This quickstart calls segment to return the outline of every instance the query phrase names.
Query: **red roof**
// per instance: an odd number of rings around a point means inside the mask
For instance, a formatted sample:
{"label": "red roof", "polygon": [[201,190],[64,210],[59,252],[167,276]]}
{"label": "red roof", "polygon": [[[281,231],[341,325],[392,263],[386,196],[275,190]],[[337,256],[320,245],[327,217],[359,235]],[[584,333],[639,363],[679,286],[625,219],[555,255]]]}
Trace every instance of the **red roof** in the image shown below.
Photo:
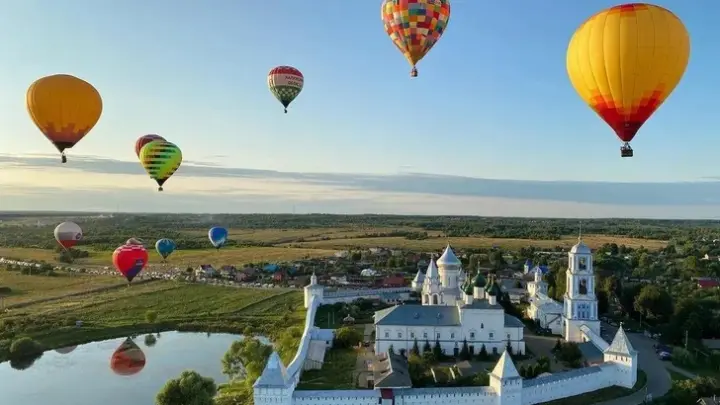
{"label": "red roof", "polygon": [[720,286],[720,282],[715,280],[698,280],[697,285],[701,288],[711,288]]}

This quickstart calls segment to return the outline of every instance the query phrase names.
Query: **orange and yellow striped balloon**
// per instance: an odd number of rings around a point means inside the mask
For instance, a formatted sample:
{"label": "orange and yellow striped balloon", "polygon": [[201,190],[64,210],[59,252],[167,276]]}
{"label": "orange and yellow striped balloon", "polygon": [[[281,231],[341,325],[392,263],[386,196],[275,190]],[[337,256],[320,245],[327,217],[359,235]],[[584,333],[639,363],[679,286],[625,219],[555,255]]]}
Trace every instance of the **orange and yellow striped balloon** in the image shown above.
{"label": "orange and yellow striped balloon", "polygon": [[641,127],[668,97],[681,80],[689,60],[690,50],[689,34],[680,19],[669,10],[652,4],[633,3],[613,7],[597,13],[582,24],[572,37],[567,50],[567,70],[571,83],[582,99],[614,130],[619,138],[626,144],[631,141]]}

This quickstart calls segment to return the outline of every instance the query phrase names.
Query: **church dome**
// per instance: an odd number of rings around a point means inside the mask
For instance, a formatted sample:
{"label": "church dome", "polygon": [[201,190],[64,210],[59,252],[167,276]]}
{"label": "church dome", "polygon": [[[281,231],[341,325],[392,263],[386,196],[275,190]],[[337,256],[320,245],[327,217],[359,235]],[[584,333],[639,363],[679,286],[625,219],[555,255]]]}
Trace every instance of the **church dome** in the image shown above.
{"label": "church dome", "polygon": [[486,295],[490,295],[498,297],[500,296],[501,292],[500,288],[496,282],[495,278],[491,277],[488,281],[485,289],[486,291]]}
{"label": "church dome", "polygon": [[473,280],[473,286],[476,287],[482,288],[486,286],[487,282],[486,280],[479,271],[476,275]]}
{"label": "church dome", "polygon": [[460,261],[454,253],[452,249],[449,244],[448,244],[443,253],[437,260],[437,266],[454,265],[461,265]]}
{"label": "church dome", "polygon": [[474,290],[473,288],[473,284],[474,283],[470,282],[470,279],[466,279],[466,280],[462,288],[463,288],[463,290],[466,295],[473,295]]}
{"label": "church dome", "polygon": [[571,248],[570,253],[575,254],[586,254],[588,255],[592,253],[591,249],[580,240],[578,243]]}

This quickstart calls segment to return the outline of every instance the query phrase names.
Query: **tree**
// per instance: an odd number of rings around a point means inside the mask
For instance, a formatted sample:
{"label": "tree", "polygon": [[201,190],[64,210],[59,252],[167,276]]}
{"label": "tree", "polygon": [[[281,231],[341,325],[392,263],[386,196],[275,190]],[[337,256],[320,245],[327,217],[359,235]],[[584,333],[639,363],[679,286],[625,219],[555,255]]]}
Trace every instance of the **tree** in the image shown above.
{"label": "tree", "polygon": [[411,353],[408,359],[408,373],[414,385],[420,385],[419,383],[424,377],[427,367],[423,359],[419,356]]}
{"label": "tree", "polygon": [[466,339],[464,339],[463,342],[462,347],[459,353],[459,358],[462,360],[469,360],[470,358],[470,353],[468,344]]}
{"label": "tree", "polygon": [[508,355],[512,356],[513,354],[513,349],[510,341],[507,341],[506,348],[507,353],[508,351]]}
{"label": "tree", "polygon": [[580,362],[583,356],[577,343],[572,342],[568,342],[563,344],[561,350],[557,354],[558,359],[565,363],[568,366],[574,368],[578,368],[582,365]]}
{"label": "tree", "polygon": [[641,288],[640,292],[634,302],[634,309],[648,319],[658,322],[664,322],[673,311],[672,299],[666,290],[659,287],[653,284],[647,284]]}
{"label": "tree", "polygon": [[441,348],[439,340],[436,339],[436,340],[432,348],[433,357],[434,357],[436,361],[438,361],[442,359],[443,355],[442,348]]}
{"label": "tree", "polygon": [[233,342],[230,348],[225,354],[222,359],[223,373],[232,379],[242,379],[248,384],[252,384],[261,374],[264,369],[268,359],[273,350],[272,346],[263,344],[257,338],[247,338]]}
{"label": "tree", "polygon": [[388,354],[393,355],[395,354],[394,347],[392,344],[388,347]]}
{"label": "tree", "polygon": [[559,339],[557,339],[555,344],[552,350],[552,352],[557,354],[559,352],[562,350],[562,341]]}
{"label": "tree", "polygon": [[410,351],[411,355],[414,355],[419,356],[420,354],[420,350],[419,345],[417,339],[414,339],[413,345]]}
{"label": "tree", "polygon": [[489,358],[487,350],[484,344],[482,344],[478,354],[478,360],[481,361],[485,361]]}
{"label": "tree", "polygon": [[156,396],[155,405],[215,405],[214,397],[218,391],[215,383],[212,378],[204,377],[194,371],[187,370],[182,372],[178,378],[169,380]]}
{"label": "tree", "polygon": [[358,329],[350,327],[342,327],[337,329],[335,335],[335,344],[340,348],[346,348],[355,347],[363,341],[364,337],[362,333]]}
{"label": "tree", "polygon": [[433,351],[432,350],[431,346],[428,340],[426,340],[423,346],[423,353],[429,352]]}
{"label": "tree", "polygon": [[145,313],[145,320],[149,323],[155,323],[155,320],[156,322],[158,316],[157,312],[150,310]]}

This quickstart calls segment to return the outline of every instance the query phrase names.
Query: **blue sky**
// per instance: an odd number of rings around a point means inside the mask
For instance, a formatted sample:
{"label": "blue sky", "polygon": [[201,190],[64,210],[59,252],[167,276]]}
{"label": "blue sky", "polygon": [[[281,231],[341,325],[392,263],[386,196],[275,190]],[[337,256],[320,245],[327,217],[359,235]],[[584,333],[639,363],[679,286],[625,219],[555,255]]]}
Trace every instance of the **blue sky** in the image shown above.
{"label": "blue sky", "polygon": [[[713,16],[720,14],[720,3],[708,0],[656,2],[674,11],[691,31],[692,55],[685,77],[668,101],[643,128],[633,143],[636,158],[620,159],[619,142],[609,128],[581,101],[569,83],[565,69],[565,51],[573,31],[590,15],[617,2],[553,0],[553,5],[529,0],[504,2],[453,0],[451,21],[443,38],[419,65],[420,77],[409,79],[409,66],[382,30],[379,1],[357,1],[350,8],[343,1],[321,0],[313,7],[291,0],[242,1],[216,0],[211,7],[192,0],[69,1],[27,0],[4,4],[0,16],[0,53],[6,56],[0,70],[0,154],[53,153],[54,149],[32,124],[25,111],[24,96],[27,86],[40,76],[56,73],[72,73],[93,83],[103,95],[105,109],[102,118],[91,134],[68,153],[72,165],[73,156],[87,155],[134,161],[133,142],[141,134],[157,132],[182,147],[186,160],[212,162],[229,167],[297,172],[393,174],[415,172],[492,179],[559,181],[656,182],[697,181],[720,175],[716,160],[718,146],[715,94],[720,86],[716,45],[720,39]],[[294,65],[305,74],[305,88],[286,115],[266,88],[266,75],[271,67],[283,64]],[[29,185],[33,182],[32,170],[22,169]]]}

